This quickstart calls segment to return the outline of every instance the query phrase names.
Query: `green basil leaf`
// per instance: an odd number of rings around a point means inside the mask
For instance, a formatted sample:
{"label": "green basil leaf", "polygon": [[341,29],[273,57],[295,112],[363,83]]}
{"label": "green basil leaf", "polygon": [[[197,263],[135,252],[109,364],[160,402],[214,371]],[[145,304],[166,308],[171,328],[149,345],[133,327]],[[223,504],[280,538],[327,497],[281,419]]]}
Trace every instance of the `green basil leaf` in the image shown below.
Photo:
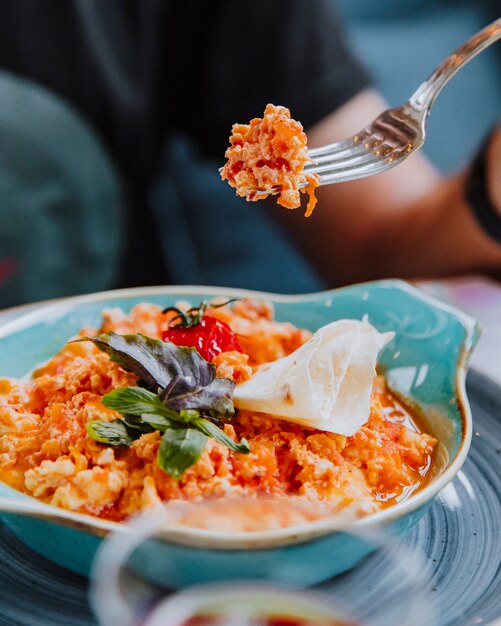
{"label": "green basil leaf", "polygon": [[156,429],[163,433],[167,428],[175,428],[177,421],[184,423],[185,420],[181,418],[180,414],[170,409],[163,404],[158,395],[139,387],[128,387],[124,388],[118,388],[103,396],[102,403],[109,408],[116,410],[122,413],[128,426],[139,429],[143,432],[151,432]]}
{"label": "green basil leaf", "polygon": [[174,420],[180,420],[179,414],[165,406],[157,395],[147,390],[140,387],[126,387],[116,389],[102,397],[102,402],[105,406],[124,414],[140,415],[149,414],[153,414],[164,418],[169,421]]}
{"label": "green basil leaf", "polygon": [[[127,428],[127,429],[132,436],[136,436],[136,431],[140,431],[140,434],[153,432],[158,429],[152,425],[142,420],[141,416],[139,416],[128,414],[124,414],[122,419]],[[138,437],[141,435],[137,435]]]}
{"label": "green basil leaf", "polygon": [[245,438],[241,439],[240,443],[237,443],[231,439],[228,435],[215,424],[207,419],[202,418],[198,418],[191,421],[190,424],[206,435],[215,439],[232,450],[239,453],[246,454],[250,453],[250,446]]}
{"label": "green basil leaf", "polygon": [[179,412],[180,417],[183,422],[188,423],[200,417],[200,413],[198,410],[192,409],[184,409]]}
{"label": "green basil leaf", "polygon": [[209,437],[194,428],[184,428],[182,429],[167,429],[163,435],[161,441],[157,456],[157,463],[162,470],[177,479],[181,477],[185,470],[194,464],[201,456]]}
{"label": "green basil leaf", "polygon": [[114,446],[124,446],[129,447],[135,439],[142,435],[139,431],[137,437],[132,436],[126,425],[122,419],[116,419],[108,422],[100,420],[94,420],[87,422],[86,427],[88,433],[90,437],[98,442]]}
{"label": "green basil leaf", "polygon": [[171,420],[166,418],[162,415],[156,414],[143,414],[141,417],[142,423],[149,425],[156,430],[159,430],[162,434],[167,428],[175,429],[180,428],[184,428],[184,422],[180,420],[178,421]]}

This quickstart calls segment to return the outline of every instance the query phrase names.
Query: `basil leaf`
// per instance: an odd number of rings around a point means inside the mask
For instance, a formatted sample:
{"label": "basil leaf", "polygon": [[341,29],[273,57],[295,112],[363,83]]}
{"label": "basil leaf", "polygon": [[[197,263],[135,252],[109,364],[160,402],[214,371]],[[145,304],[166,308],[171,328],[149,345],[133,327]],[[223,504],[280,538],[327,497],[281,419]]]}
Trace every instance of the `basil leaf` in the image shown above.
{"label": "basil leaf", "polygon": [[184,422],[180,420],[178,421],[171,420],[166,418],[162,415],[156,414],[144,414],[140,417],[143,423],[149,425],[156,430],[158,430],[162,433],[169,428],[171,429],[184,428]]}
{"label": "basil leaf", "polygon": [[94,420],[87,422],[86,427],[88,433],[90,437],[98,442],[114,446],[125,446],[129,447],[135,439],[141,436],[140,431],[137,437],[133,437],[130,433],[122,419],[116,419],[111,421]]}
{"label": "basil leaf", "polygon": [[102,404],[121,413],[136,415],[152,414],[160,416],[169,421],[176,420],[180,420],[178,413],[168,408],[163,404],[158,395],[140,387],[126,387],[116,389],[102,397]]}
{"label": "basil leaf", "polygon": [[101,350],[109,355],[111,360],[117,363],[125,369],[135,374],[149,390],[156,392],[159,387],[165,387],[172,378],[166,366],[172,358],[170,354],[170,344],[138,334],[119,335],[111,331],[94,337],[86,337],[80,338],[74,341],[91,341]]}
{"label": "basil leaf", "polygon": [[215,424],[207,419],[201,418],[197,418],[189,423],[198,430],[206,435],[215,439],[232,450],[239,453],[248,454],[250,450],[249,444],[245,438],[241,439],[240,443],[237,443],[231,439],[228,435]]}
{"label": "basil leaf", "polygon": [[179,413],[180,417],[183,422],[188,423],[200,417],[200,413],[198,410],[192,409],[184,409],[186,410],[181,410]]}
{"label": "basil leaf", "polygon": [[163,435],[161,441],[157,456],[157,463],[162,470],[177,479],[181,477],[185,470],[194,464],[201,456],[208,440],[208,436],[193,428],[184,428],[182,429],[167,429]]}
{"label": "basil leaf", "polygon": [[110,355],[111,360],[137,375],[146,388],[155,393],[161,387],[160,398],[167,407],[176,411],[187,409],[194,409],[223,417],[230,417],[234,414],[233,397],[234,383],[228,379],[216,377],[216,367],[204,359],[194,348],[181,347],[171,343],[149,338],[141,334],[131,335],[120,335],[110,332],[93,338],[87,337],[76,341],[91,341],[100,349]]}
{"label": "basil leaf", "polygon": [[[152,425],[142,420],[143,419],[139,416],[128,414],[124,414],[122,419],[128,430],[131,435],[135,435],[135,431],[139,431],[140,434],[153,432],[158,429]],[[138,437],[141,435],[137,435]]]}
{"label": "basil leaf", "polygon": [[157,457],[157,464],[167,473],[178,478],[200,458],[209,437],[213,437],[236,452],[247,453],[251,450],[246,440],[236,443],[213,423],[201,417],[200,413],[221,417],[230,417],[234,414],[233,397],[234,384],[231,380],[216,377],[216,367],[204,359],[194,348],[180,347],[172,343],[148,338],[143,335],[120,335],[111,332],[92,338],[83,338],[78,341],[91,341],[100,349],[109,355],[110,359],[137,376],[143,387],[137,386],[117,389],[104,396],[102,400],[104,405],[123,414],[123,418],[110,422],[92,421],[87,426],[89,435],[100,442],[112,445],[129,445],[144,433],[157,430],[163,433]]}
{"label": "basil leaf", "polygon": [[157,395],[145,389],[138,387],[128,387],[124,388],[118,388],[103,396],[102,403],[109,408],[119,411],[124,415],[124,419],[128,426],[139,429],[143,432],[150,432],[157,430],[163,432],[168,428],[176,428],[176,420],[183,423],[186,421],[178,413],[166,407]]}
{"label": "basil leaf", "polygon": [[[177,411],[195,409],[201,412],[209,412],[215,416],[229,418],[234,415],[233,397],[234,383],[228,379],[216,377],[216,369],[212,364],[206,362],[207,369],[199,378],[194,367],[194,375],[182,375],[173,380],[160,394],[162,401],[169,407]],[[213,368],[213,378],[207,383],[207,379],[209,375],[208,368]],[[194,355],[198,353],[193,349]]]}

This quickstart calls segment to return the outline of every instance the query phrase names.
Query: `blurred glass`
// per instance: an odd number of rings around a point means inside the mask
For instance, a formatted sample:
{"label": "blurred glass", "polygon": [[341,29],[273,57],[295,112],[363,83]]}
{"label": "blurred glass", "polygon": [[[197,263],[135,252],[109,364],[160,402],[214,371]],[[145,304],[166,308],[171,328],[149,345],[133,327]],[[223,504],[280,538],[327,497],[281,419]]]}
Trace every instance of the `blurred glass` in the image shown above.
{"label": "blurred glass", "polygon": [[[324,512],[301,501],[219,500],[196,503],[170,503],[165,509],[136,518],[108,538],[99,552],[93,569],[91,599],[101,626],[242,626],[431,626],[435,623],[433,603],[428,593],[428,569],[420,554],[410,550],[394,537],[380,531],[376,533],[359,529],[350,517]],[[169,558],[172,569],[177,567],[175,546],[189,545],[189,551],[221,549],[217,536],[231,548],[232,540],[237,545],[242,536],[263,535],[265,551],[268,539],[273,546],[273,534],[285,527],[296,529],[309,525],[313,528],[320,515],[324,527],[326,522],[348,542],[354,539],[371,553],[350,570],[323,583],[313,591],[282,588],[270,580],[239,580],[229,575],[227,581],[191,586],[173,593],[156,560]],[[162,553],[163,537],[168,540],[171,552]],[[234,552],[232,558],[239,559],[239,552]],[[376,571],[373,560],[376,556],[378,561]],[[325,557],[335,559],[335,553]]]}

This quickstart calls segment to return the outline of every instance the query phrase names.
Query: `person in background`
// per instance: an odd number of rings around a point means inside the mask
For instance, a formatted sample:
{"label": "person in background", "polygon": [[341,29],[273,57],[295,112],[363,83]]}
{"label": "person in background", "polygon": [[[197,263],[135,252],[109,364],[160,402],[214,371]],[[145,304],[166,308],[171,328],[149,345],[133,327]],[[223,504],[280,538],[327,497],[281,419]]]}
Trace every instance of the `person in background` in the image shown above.
{"label": "person in background", "polygon": [[[444,179],[420,153],[387,173],[360,181],[321,188],[315,215],[305,222],[300,211],[290,212],[270,205],[262,207],[235,198],[217,177],[232,122],[245,122],[262,112],[267,102],[286,105],[305,127],[312,147],[348,137],[371,121],[387,106],[349,50],[336,13],[328,0],[217,1],[117,0],[3,0],[0,11],[0,307],[38,299],[113,287],[175,282],[214,283],[289,291],[303,291],[385,276],[433,276],[475,270],[501,270],[501,130],[494,131],[484,150],[486,173],[485,181],[467,201],[468,170]],[[317,272],[301,264],[281,234],[286,229]],[[268,218],[271,214],[281,223],[278,229]]]}

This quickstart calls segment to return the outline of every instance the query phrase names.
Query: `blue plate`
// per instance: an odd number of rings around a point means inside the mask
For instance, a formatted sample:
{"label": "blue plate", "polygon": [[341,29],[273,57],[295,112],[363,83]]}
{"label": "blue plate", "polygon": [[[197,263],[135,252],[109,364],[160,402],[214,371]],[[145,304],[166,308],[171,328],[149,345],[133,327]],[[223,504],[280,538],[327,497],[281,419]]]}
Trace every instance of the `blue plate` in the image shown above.
{"label": "blue plate", "polygon": [[[438,626],[471,626],[488,623],[501,615],[501,569],[498,564],[501,551],[501,534],[498,527],[501,514],[500,442],[501,438],[501,387],[476,372],[469,372],[467,388],[472,408],[475,432],[468,458],[457,476],[440,494],[421,521],[406,535],[405,543],[423,552],[432,569],[431,593],[435,596],[439,610]],[[31,550],[0,523],[0,626],[97,626],[87,600],[88,580],[56,565]],[[357,586],[359,598],[365,590],[374,590],[374,576],[384,568],[385,562],[376,554],[361,568]],[[318,589],[329,593],[329,580]]]}
{"label": "blue plate", "polygon": [[[336,319],[368,317],[370,322],[381,331],[394,330],[397,336],[380,354],[380,363],[392,388],[421,411],[430,431],[441,441],[440,452],[434,465],[436,474],[430,484],[407,500],[362,520],[359,525],[367,527],[386,522],[399,534],[416,524],[439,491],[446,487],[458,472],[466,457],[471,437],[471,415],[464,388],[466,361],[477,335],[475,322],[466,315],[439,302],[401,281],[382,281],[306,296],[287,296],[205,287],[185,287],[145,288],[103,293],[69,299],[30,314],[0,328],[0,375],[19,377],[50,357],[83,326],[99,326],[102,309],[117,306],[127,311],[138,302],[147,301],[167,306],[182,298],[195,302],[217,295],[236,297],[252,296],[273,301],[277,319],[314,330]],[[314,584],[351,567],[366,554],[357,543],[343,541],[325,520],[290,529],[252,533],[228,533],[190,529],[170,531],[169,541],[162,542],[148,563],[149,575],[177,587],[199,582],[237,578],[268,579],[291,585]],[[4,515],[5,524],[35,551],[78,573],[87,574],[104,533],[122,526],[71,512],[61,524],[22,516]],[[0,495],[23,501],[31,500],[27,496],[0,483]]]}

